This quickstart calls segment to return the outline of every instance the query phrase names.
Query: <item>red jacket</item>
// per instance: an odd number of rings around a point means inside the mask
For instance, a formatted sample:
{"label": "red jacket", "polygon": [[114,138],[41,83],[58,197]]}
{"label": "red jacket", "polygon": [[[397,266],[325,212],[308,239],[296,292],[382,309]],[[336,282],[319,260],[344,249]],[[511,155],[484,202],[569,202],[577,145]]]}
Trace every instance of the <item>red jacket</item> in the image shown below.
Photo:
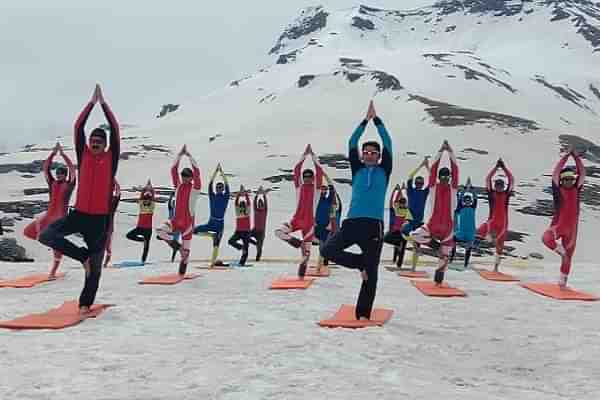
{"label": "red jacket", "polygon": [[101,105],[110,127],[109,149],[98,155],[94,156],[86,142],[84,128],[94,104],[90,102],[86,106],[76,121],[74,128],[74,140],[79,168],[79,184],[77,188],[77,197],[75,205],[76,210],[83,213],[97,215],[110,215],[112,189],[114,184],[114,179],[117,171],[120,152],[120,144],[119,127],[114,115],[106,102]]}
{"label": "red jacket", "polygon": [[264,207],[259,208],[258,199],[258,195],[255,196],[253,201],[254,219],[254,230],[258,232],[264,232],[266,228],[266,221],[268,208],[267,197],[265,194],[262,194]]}

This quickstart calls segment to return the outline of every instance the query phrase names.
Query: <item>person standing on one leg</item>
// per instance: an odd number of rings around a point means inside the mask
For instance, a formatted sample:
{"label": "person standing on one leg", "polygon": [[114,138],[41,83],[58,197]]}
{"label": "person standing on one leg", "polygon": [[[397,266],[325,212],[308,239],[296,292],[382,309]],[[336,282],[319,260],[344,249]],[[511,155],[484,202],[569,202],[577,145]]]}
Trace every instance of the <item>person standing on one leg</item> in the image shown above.
{"label": "person standing on one leg", "polygon": [[[200,194],[201,186],[200,170],[195,160],[184,145],[179,153],[171,170],[171,176],[173,185],[176,191],[175,198],[175,209],[174,216],[157,229],[158,236],[167,242],[172,249],[180,251],[180,258],[179,273],[182,277],[185,275],[190,254],[192,236],[194,223],[196,203]],[[179,166],[181,159],[185,156],[188,158],[192,168],[183,168],[181,172],[181,180],[179,176]],[[182,237],[182,244],[180,245],[175,239],[176,233],[180,233]]]}
{"label": "person standing on one leg", "polygon": [[[236,229],[234,233],[228,241],[229,245],[242,252],[242,253],[239,263],[240,266],[244,266],[246,262],[248,255],[251,222],[250,211],[250,198],[243,185],[241,185],[240,189],[235,198]],[[239,243],[240,239],[243,243]]]}
{"label": "person standing on one leg", "polygon": [[[349,210],[340,230],[330,237],[321,249],[321,254],[330,260],[345,267],[361,271],[362,283],[356,306],[356,319],[370,319],[376,293],[378,274],[378,269],[383,241],[383,224],[386,193],[392,169],[392,141],[382,121],[377,115],[371,100],[366,117],[355,130],[350,138],[348,145],[352,176],[352,196]],[[371,119],[374,123],[383,145],[383,150],[378,142],[369,141],[362,143],[362,158],[359,154],[359,141],[364,132],[367,125]],[[346,251],[347,247],[357,244],[363,254],[356,254]]]}
{"label": "person standing on one leg", "polygon": [[470,178],[468,178],[464,191],[457,194],[457,207],[454,214],[454,245],[451,253],[449,262],[452,263],[455,256],[457,243],[461,243],[465,249],[464,268],[468,267],[472,249],[476,235],[476,219],[477,197],[473,190]]}
{"label": "person standing on one leg", "polygon": [[[111,211],[111,198],[120,155],[120,145],[119,126],[109,106],[104,99],[100,86],[97,85],[93,95],[75,123],[74,132],[74,141],[78,164],[78,178],[77,197],[74,210],[66,216],[49,225],[40,235],[40,242],[82,263],[86,271],[85,285],[79,299],[79,307],[82,314],[87,313],[94,302],[99,283]],[[85,124],[96,102],[100,104],[110,127],[109,149],[107,149],[107,135],[105,129],[97,128],[90,133],[88,146],[85,135]],[[78,247],[64,237],[80,232],[87,247]]]}
{"label": "person standing on one leg", "polygon": [[143,250],[141,259],[142,265],[146,262],[149,250],[150,242],[152,236],[153,226],[153,216],[155,209],[155,192],[150,180],[148,180],[147,184],[142,190],[138,201],[139,209],[138,219],[136,227],[127,233],[126,237],[130,240],[143,243]]}
{"label": "person standing on one leg", "polygon": [[[48,210],[41,216],[36,219],[25,227],[23,234],[27,237],[34,240],[39,240],[39,235],[48,225],[57,220],[64,217],[67,213],[70,198],[76,184],[76,171],[71,159],[64,152],[60,144],[56,142],[56,145],[51,153],[44,163],[42,169],[48,186],[49,196]],[[52,266],[49,273],[48,278],[52,280],[56,278],[56,274],[62,259],[62,253],[54,249],[54,258]],[[56,168],[56,178],[52,177],[51,168],[54,157],[59,153],[68,167],[60,166]]]}
{"label": "person standing on one leg", "polygon": [[[297,194],[297,203],[294,215],[289,223],[284,223],[283,226],[275,231],[275,235],[279,238],[285,241],[295,248],[301,248],[302,256],[302,260],[299,266],[298,273],[299,278],[304,278],[309,259],[312,242],[314,238],[315,213],[316,191],[322,186],[323,174],[322,168],[317,161],[309,143],[306,148],[300,161],[296,164],[293,174],[294,183]],[[310,154],[315,170],[307,169],[302,170],[303,163]],[[297,231],[302,231],[302,240],[295,238],[291,234]]]}
{"label": "person standing on one leg", "polygon": [[253,209],[254,213],[253,224],[253,228],[250,233],[249,243],[256,246],[256,262],[260,261],[264,242],[266,227],[266,223],[268,207],[266,191],[260,186],[253,200]]}
{"label": "person standing on one leg", "polygon": [[[485,239],[490,236],[495,236],[495,256],[494,271],[498,271],[508,229],[509,201],[513,194],[514,184],[514,178],[511,172],[506,166],[502,159],[499,159],[496,165],[489,173],[486,178],[486,186],[490,211],[488,220],[479,227],[477,231],[477,242]],[[503,171],[508,180],[507,186],[502,178],[495,179],[492,186],[492,181],[494,177],[499,171]]]}
{"label": "person standing on one leg", "polygon": [[[207,224],[199,225],[194,228],[194,234],[202,235],[211,237],[213,242],[213,248],[209,267],[213,269],[218,256],[220,243],[223,235],[224,227],[224,218],[230,197],[230,188],[226,177],[220,164],[218,164],[209,182],[209,195],[210,215]],[[216,191],[213,189],[214,181],[218,173],[223,181],[216,184]]]}
{"label": "person standing on one leg", "polygon": [[[421,175],[414,177],[424,167],[429,173],[429,168],[428,157],[425,157],[421,164],[409,174],[407,184],[407,190],[408,206],[413,219],[409,225],[405,227],[404,232],[405,236],[409,237],[410,233],[423,225],[425,208],[426,206],[429,193],[429,186],[425,186],[425,179]],[[412,261],[412,271],[415,271],[418,262],[419,250],[419,243],[412,241],[413,248]]]}
{"label": "person standing on one leg", "polygon": [[[570,272],[572,259],[576,245],[580,207],[580,196],[583,189],[586,172],[580,155],[571,147],[567,153],[563,155],[553,171],[552,180],[552,186],[554,202],[554,213],[550,227],[544,232],[542,240],[547,247],[561,256],[560,276],[558,284],[562,289],[566,288],[568,276]],[[564,167],[571,156],[575,163],[575,167]]]}
{"label": "person standing on one leg", "polygon": [[[430,217],[427,223],[411,233],[412,237],[418,244],[439,247],[438,251],[439,263],[435,273],[434,280],[438,286],[441,286],[448,266],[450,252],[454,245],[453,238],[454,223],[453,218],[456,202],[458,186],[459,172],[455,156],[448,142],[444,141],[430,170],[429,189],[433,192],[428,203]],[[442,155],[445,151],[448,152],[451,168],[439,168]]]}
{"label": "person standing on one leg", "polygon": [[[325,243],[331,231],[330,232],[332,221],[332,212],[333,214],[333,222],[335,225],[336,217],[336,212],[335,203],[338,197],[331,179],[324,173],[324,177],[328,184],[321,186],[319,199],[317,205],[315,220],[315,236],[318,244]],[[317,273],[321,273],[322,266],[328,264],[327,259],[323,257],[319,253],[319,258],[317,266]]]}
{"label": "person standing on one leg", "polygon": [[385,243],[392,244],[397,252],[398,253],[396,262],[397,267],[401,268],[403,263],[406,246],[406,242],[404,231],[411,224],[412,216],[407,205],[407,199],[403,195],[402,191],[404,187],[396,185],[390,199],[391,204],[390,205],[394,215],[393,222],[383,239]]}
{"label": "person standing on one leg", "polygon": [[121,196],[120,185],[115,178],[111,200],[111,206],[107,231],[106,245],[105,254],[104,268],[107,268],[112,258],[112,242],[114,230],[114,221],[117,209],[120,202]]}

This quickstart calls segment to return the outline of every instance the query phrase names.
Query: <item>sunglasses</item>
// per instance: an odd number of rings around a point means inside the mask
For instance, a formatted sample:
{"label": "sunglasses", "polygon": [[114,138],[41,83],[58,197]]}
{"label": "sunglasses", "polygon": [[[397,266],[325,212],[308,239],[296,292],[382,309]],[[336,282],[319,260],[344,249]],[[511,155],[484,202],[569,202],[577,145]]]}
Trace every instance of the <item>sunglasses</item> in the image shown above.
{"label": "sunglasses", "polygon": [[368,156],[374,155],[378,155],[381,153],[378,151],[371,151],[365,150],[361,152],[363,153],[361,154]]}
{"label": "sunglasses", "polygon": [[95,145],[93,144],[101,145],[105,143],[106,142],[102,139],[90,139],[90,144]]}

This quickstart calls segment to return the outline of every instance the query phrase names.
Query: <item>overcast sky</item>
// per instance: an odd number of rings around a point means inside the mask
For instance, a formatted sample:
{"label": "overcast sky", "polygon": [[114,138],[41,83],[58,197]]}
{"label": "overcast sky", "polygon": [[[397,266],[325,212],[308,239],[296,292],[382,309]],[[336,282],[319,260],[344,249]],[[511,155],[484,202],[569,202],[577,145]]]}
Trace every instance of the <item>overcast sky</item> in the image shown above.
{"label": "overcast sky", "polygon": [[106,96],[122,123],[140,123],[156,114],[164,102],[185,103],[186,99],[200,97],[247,73],[253,73],[259,66],[274,61],[267,53],[287,24],[295,18],[303,7],[322,4],[329,8],[344,9],[361,3],[377,7],[408,8],[431,4],[434,0],[343,0],[303,1],[261,0],[250,2],[224,0],[207,2],[183,0],[159,1],[149,0],[105,0],[93,3],[76,0],[0,1],[0,150],[65,134],[69,135],[76,114],[90,96],[96,81],[102,83]]}

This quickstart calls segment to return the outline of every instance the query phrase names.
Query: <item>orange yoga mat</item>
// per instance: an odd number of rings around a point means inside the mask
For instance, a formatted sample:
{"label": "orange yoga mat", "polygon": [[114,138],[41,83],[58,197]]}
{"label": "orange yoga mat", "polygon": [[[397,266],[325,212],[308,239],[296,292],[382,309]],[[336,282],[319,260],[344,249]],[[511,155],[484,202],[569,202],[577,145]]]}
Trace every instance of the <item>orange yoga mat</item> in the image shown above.
{"label": "orange yoga mat", "polygon": [[372,310],[370,320],[356,320],[355,313],[355,306],[345,304],[341,306],[337,312],[330,319],[322,320],[318,323],[321,327],[330,327],[359,328],[375,326],[381,326],[391,319],[394,310],[386,309],[380,309],[376,308]]}
{"label": "orange yoga mat", "polygon": [[592,301],[596,301],[600,300],[600,297],[595,296],[586,293],[580,292],[568,287],[561,289],[558,284],[546,283],[527,283],[520,285],[529,290],[544,296],[559,300],[569,300]]}
{"label": "orange yoga mat", "polygon": [[330,271],[328,267],[327,266],[323,266],[322,265],[321,270],[318,274],[317,272],[317,268],[310,266],[306,273],[306,276],[311,277],[329,277],[330,275]]}
{"label": "orange yoga mat", "polygon": [[520,281],[519,279],[511,275],[506,274],[499,272],[483,270],[478,270],[479,275],[483,278],[487,280],[501,282],[516,282]]}
{"label": "orange yoga mat", "polygon": [[429,278],[429,274],[425,271],[402,271],[398,272],[398,276],[409,278]]}
{"label": "orange yoga mat", "polygon": [[167,285],[171,285],[179,283],[183,281],[183,280],[187,280],[194,279],[202,275],[199,274],[188,274],[183,277],[177,273],[167,274],[153,277],[149,277],[145,278],[141,281],[139,281],[139,284],[144,284]]}
{"label": "orange yoga mat", "polygon": [[[30,288],[42,283],[54,281],[48,278],[48,274],[34,274],[11,280],[0,280],[0,288]],[[65,273],[56,273],[56,279],[64,278]]]}
{"label": "orange yoga mat", "polygon": [[437,297],[465,297],[466,293],[459,289],[451,287],[444,283],[439,287],[432,281],[415,281],[411,281],[414,286],[426,296]]}
{"label": "orange yoga mat", "polygon": [[312,277],[305,277],[305,279],[293,278],[282,278],[274,280],[271,284],[270,289],[279,289],[283,290],[288,289],[307,289],[313,282],[316,279]]}
{"label": "orange yoga mat", "polygon": [[59,307],[40,314],[32,314],[9,321],[0,321],[0,328],[17,329],[23,330],[26,329],[60,329],[76,325],[87,318],[93,318],[98,316],[107,308],[113,306],[109,304],[94,304],[91,308],[90,312],[84,315],[79,315],[78,301],[68,301]]}

